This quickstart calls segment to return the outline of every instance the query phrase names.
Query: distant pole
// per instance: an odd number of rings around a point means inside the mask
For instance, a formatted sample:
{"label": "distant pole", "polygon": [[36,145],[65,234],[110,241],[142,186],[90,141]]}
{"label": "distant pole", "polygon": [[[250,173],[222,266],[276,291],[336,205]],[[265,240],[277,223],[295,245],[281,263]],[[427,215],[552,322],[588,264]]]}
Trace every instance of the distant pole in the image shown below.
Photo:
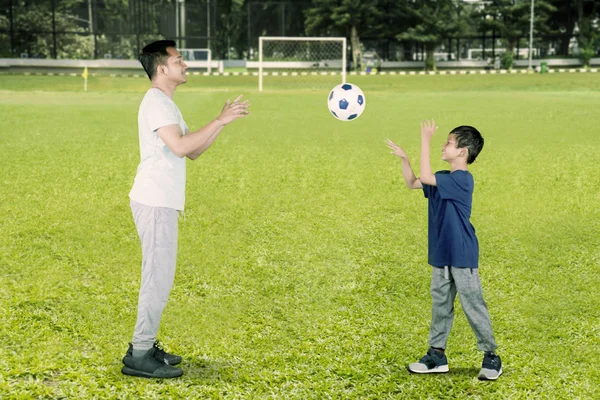
{"label": "distant pole", "polygon": [[347,61],[346,63],[347,55],[347,41],[345,37],[344,36],[342,43],[342,83],[346,83]]}
{"label": "distant pole", "polygon": [[280,6],[281,24],[281,36],[285,36],[285,4],[283,1],[281,4],[280,2]]}
{"label": "distant pole", "polygon": [[530,26],[529,45],[529,56],[528,69],[532,71],[532,60],[533,42],[533,38],[534,16],[534,0],[531,0]]}
{"label": "distant pole", "polygon": [[136,54],[140,54],[140,10],[141,6],[139,0],[136,1],[138,2],[134,2],[133,7],[133,13],[132,20],[135,21],[134,26],[135,26],[136,38],[137,47],[136,48]]}
{"label": "distant pole", "polygon": [[88,19],[89,33],[91,36],[91,38],[89,38],[94,40],[94,55],[93,53],[94,59],[96,56],[96,48],[95,37],[93,29],[93,19],[92,4],[92,0],[88,0]]}
{"label": "distant pole", "polygon": [[88,0],[88,21],[90,34],[93,34],[93,29],[92,12],[92,5],[91,1],[93,0]]}
{"label": "distant pole", "polygon": [[14,34],[13,13],[13,7],[12,0],[9,0],[9,10],[10,30],[10,36],[11,54],[14,58],[15,55],[14,44]]}
{"label": "distant pole", "polygon": [[[97,38],[96,34],[93,35],[94,45],[94,58],[98,58],[98,47]],[[96,11],[95,13],[96,7],[96,0],[92,0],[93,2],[92,7],[93,5],[92,14],[92,19],[96,19]],[[96,23],[93,25],[95,26],[98,24]]]}
{"label": "distant pole", "polygon": [[176,41],[177,47],[181,47],[180,38],[180,6],[179,1],[175,1],[175,23],[176,21],[175,31]]}
{"label": "distant pole", "polygon": [[262,92],[263,90],[263,42],[263,38],[259,36],[259,50],[258,48],[259,54],[259,91]]}
{"label": "distant pole", "polygon": [[486,33],[484,29],[482,39],[482,60],[486,60]]}
{"label": "distant pole", "polygon": [[460,38],[457,38],[457,42],[456,47],[457,55],[456,60],[459,61],[460,59]]}
{"label": "distant pole", "polygon": [[247,16],[248,44],[248,52],[247,56],[249,60],[251,55],[251,53],[250,55],[251,45],[251,19],[250,15],[251,9],[250,4],[251,6],[251,2],[247,2]]}
{"label": "distant pole", "polygon": [[211,49],[211,26],[210,19],[211,21],[210,6],[210,0],[207,0],[207,48],[210,49]]}
{"label": "distant pole", "polygon": [[180,21],[181,38],[180,45],[183,49],[187,47],[186,39],[186,5],[185,0],[180,0],[181,6],[180,12],[180,16],[181,22]]}
{"label": "distant pole", "polygon": [[57,57],[57,49],[56,30],[56,26],[55,5],[55,0],[51,0],[52,14],[52,27],[53,47],[53,58],[56,59]]}

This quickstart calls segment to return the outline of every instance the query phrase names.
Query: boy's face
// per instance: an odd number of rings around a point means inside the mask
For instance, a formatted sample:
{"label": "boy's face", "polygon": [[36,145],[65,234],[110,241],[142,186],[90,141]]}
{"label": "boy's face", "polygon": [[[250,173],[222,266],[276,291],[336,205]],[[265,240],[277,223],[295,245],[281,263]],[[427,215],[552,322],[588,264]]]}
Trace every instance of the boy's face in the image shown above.
{"label": "boy's face", "polygon": [[467,149],[465,148],[457,148],[457,140],[455,134],[449,134],[446,142],[442,148],[442,160],[447,162],[451,162],[457,159],[462,157],[466,157],[466,153]]}

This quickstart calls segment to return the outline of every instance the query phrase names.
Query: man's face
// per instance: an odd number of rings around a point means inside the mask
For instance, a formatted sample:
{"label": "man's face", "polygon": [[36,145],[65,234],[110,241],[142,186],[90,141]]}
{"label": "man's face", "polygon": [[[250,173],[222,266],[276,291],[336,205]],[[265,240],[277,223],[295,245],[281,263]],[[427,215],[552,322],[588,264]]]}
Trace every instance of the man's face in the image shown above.
{"label": "man's face", "polygon": [[172,47],[167,48],[167,52],[169,56],[166,62],[166,67],[162,66],[164,74],[166,75],[168,79],[174,82],[178,85],[187,82],[187,78],[186,74],[187,66],[184,61],[179,51]]}

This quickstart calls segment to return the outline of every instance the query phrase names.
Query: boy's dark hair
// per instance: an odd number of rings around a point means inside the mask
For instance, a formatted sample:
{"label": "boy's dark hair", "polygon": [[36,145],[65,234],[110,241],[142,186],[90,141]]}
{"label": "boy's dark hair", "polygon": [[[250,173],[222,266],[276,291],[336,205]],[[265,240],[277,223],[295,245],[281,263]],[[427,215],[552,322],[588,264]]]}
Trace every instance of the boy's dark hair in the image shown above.
{"label": "boy's dark hair", "polygon": [[166,61],[169,56],[167,49],[169,47],[175,47],[176,45],[175,41],[171,40],[160,40],[149,44],[144,47],[139,57],[139,60],[148,76],[151,81],[156,73],[157,66],[162,64],[166,66]]}
{"label": "boy's dark hair", "polygon": [[482,149],[484,144],[484,140],[482,136],[479,131],[475,128],[471,126],[460,126],[453,129],[450,133],[455,135],[457,143],[457,148],[468,148],[468,153],[467,164],[473,163]]}

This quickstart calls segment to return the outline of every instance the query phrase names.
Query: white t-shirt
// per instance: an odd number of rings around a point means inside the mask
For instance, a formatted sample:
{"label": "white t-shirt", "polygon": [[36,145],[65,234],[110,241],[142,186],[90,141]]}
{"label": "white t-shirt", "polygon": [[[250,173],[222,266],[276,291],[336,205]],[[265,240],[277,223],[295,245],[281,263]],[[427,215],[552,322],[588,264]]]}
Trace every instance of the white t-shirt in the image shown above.
{"label": "white t-shirt", "polygon": [[159,128],[169,125],[179,124],[183,135],[187,132],[187,126],[180,111],[174,102],[160,90],[156,88],[151,88],[147,92],[142,101],[139,109],[138,120],[140,151],[141,160],[137,172],[134,183],[129,196],[132,200],[148,206],[172,208],[178,210],[183,210],[185,199],[186,167],[185,157],[181,158],[172,153],[166,144],[162,141],[157,132]]}

